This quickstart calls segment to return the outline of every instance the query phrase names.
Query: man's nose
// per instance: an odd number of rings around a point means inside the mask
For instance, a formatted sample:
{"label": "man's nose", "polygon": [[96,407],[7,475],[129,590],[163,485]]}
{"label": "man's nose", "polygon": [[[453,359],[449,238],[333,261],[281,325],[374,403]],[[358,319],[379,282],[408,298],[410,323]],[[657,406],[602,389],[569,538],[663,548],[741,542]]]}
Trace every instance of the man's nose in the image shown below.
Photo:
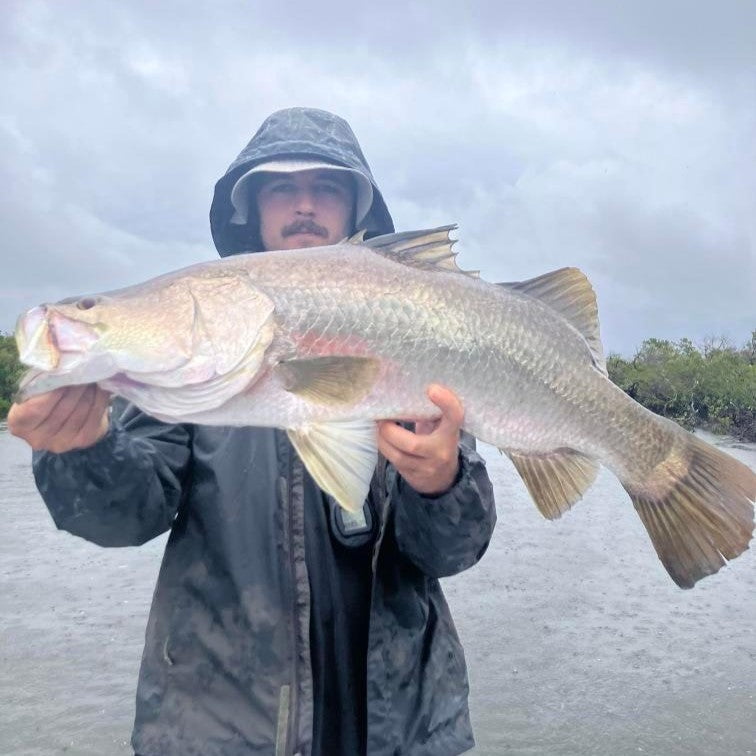
{"label": "man's nose", "polygon": [[297,192],[296,201],[296,213],[304,215],[315,215],[315,204],[313,194],[307,190],[302,190]]}

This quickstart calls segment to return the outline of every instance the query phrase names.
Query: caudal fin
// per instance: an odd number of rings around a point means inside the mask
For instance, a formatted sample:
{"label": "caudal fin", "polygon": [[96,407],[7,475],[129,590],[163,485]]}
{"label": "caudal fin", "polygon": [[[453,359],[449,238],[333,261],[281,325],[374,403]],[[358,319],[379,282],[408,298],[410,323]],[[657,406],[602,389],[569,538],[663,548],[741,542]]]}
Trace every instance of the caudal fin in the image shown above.
{"label": "caudal fin", "polygon": [[700,579],[716,572],[729,560],[733,559],[747,549],[754,528],[754,508],[752,503],[756,497],[756,474],[740,462],[690,434],[680,434],[668,457],[656,467],[641,486],[622,482],[651,538],[657,554],[672,578],[681,588],[691,588]]}

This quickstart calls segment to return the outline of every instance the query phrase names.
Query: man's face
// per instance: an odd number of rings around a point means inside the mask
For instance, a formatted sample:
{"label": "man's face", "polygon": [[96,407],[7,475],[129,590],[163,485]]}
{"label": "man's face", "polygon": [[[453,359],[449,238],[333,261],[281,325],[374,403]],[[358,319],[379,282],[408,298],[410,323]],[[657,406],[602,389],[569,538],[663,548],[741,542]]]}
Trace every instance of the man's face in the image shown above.
{"label": "man's face", "polygon": [[346,171],[320,169],[283,174],[264,174],[260,188],[257,193],[257,204],[260,221],[260,236],[265,250],[292,249],[329,245],[339,242],[351,233],[354,204],[354,189],[352,177]]}

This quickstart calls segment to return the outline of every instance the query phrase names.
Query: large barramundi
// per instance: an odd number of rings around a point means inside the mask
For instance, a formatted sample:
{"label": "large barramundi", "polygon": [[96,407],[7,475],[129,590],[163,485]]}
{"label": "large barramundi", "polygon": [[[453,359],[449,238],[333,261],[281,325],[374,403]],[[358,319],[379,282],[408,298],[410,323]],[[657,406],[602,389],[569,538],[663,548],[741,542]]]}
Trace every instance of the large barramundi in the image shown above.
{"label": "large barramundi", "polygon": [[353,510],[363,502],[377,458],[375,420],[386,418],[432,418],[439,412],[424,393],[429,382],[443,383],[457,393],[465,407],[464,429],[509,455],[542,514],[556,519],[586,492],[602,463],[614,472],[627,490],[663,564],[680,587],[689,587],[747,549],[752,533],[756,475],[744,465],[634,402],[608,379],[599,334],[595,296],[584,274],[570,267],[523,282],[493,285],[457,269],[447,228],[389,235],[365,241],[360,236],[331,247],[240,255],[189,267],[125,289],[37,307],[20,318],[16,336],[22,362],[31,367],[21,385],[24,397],[72,384],[95,382],[161,420],[221,425],[274,426],[284,428],[314,480],[345,507]]}

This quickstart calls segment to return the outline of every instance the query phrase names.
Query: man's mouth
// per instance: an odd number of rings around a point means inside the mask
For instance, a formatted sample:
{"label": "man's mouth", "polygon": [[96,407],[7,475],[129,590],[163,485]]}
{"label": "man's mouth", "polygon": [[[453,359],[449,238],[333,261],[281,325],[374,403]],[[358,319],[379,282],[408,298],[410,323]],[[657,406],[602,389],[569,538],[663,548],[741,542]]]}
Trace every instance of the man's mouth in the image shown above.
{"label": "man's mouth", "polygon": [[310,234],[324,238],[328,238],[328,231],[323,227],[310,220],[299,220],[284,227],[281,234],[284,238],[295,235],[302,234]]}

